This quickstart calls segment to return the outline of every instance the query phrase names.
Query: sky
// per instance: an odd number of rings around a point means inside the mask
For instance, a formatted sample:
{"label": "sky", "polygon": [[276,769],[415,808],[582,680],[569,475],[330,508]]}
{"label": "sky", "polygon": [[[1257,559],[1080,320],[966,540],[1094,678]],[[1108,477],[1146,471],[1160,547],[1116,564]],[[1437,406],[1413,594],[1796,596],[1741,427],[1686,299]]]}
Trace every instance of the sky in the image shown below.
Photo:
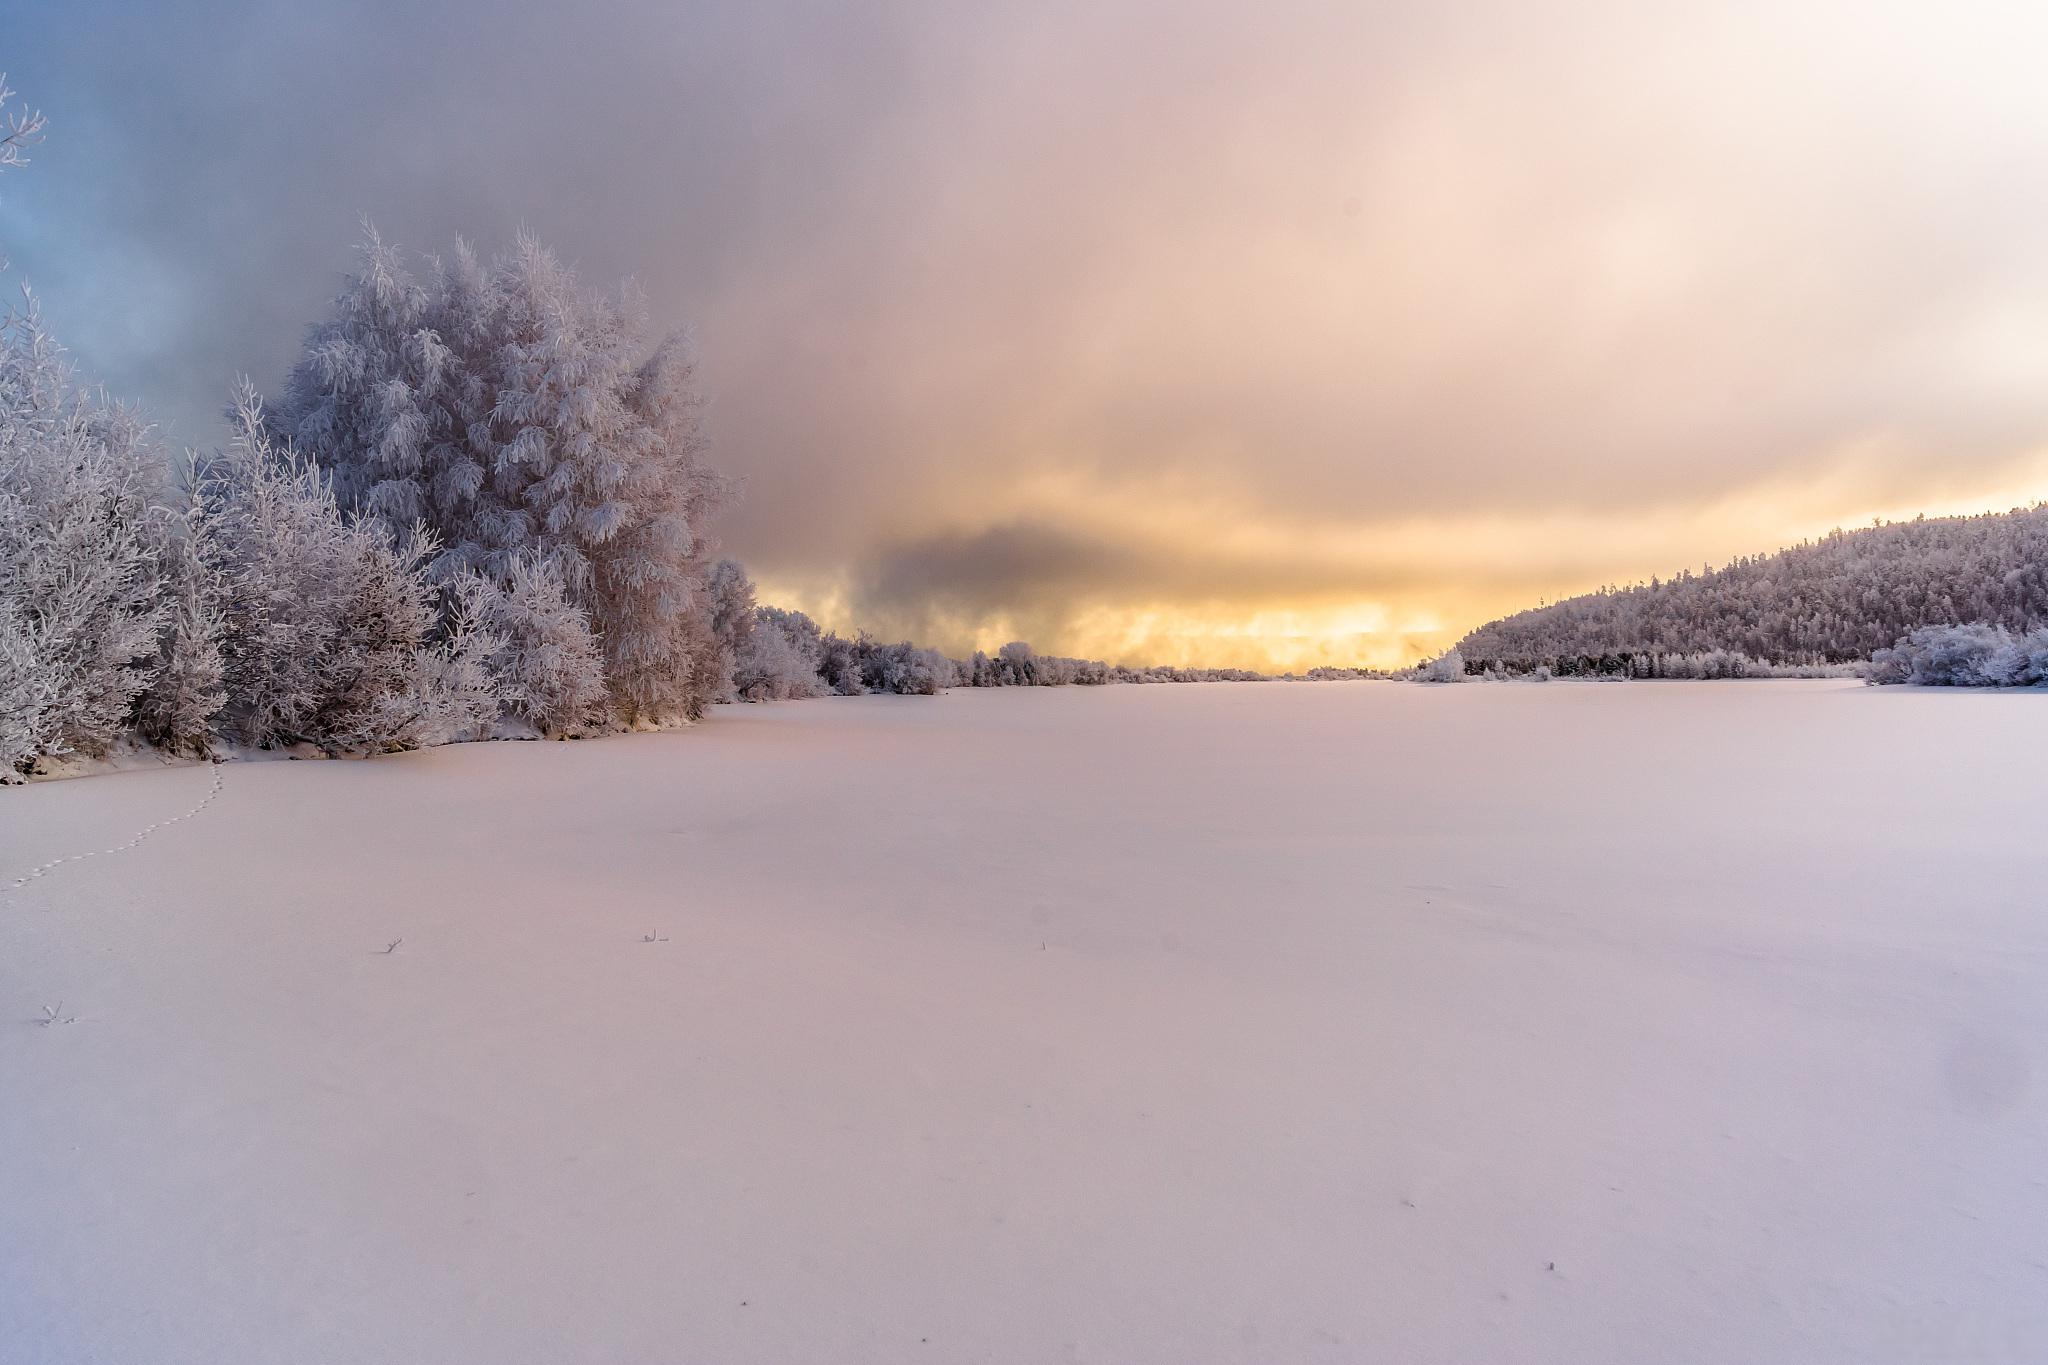
{"label": "sky", "polygon": [[210,445],[233,377],[276,388],[348,268],[363,215],[405,248],[502,247],[529,227],[599,286],[637,279],[656,325],[694,334],[717,463],[744,485],[719,534],[774,602],[958,652],[1026,637],[1042,650],[1123,661],[1273,667],[1403,663],[1534,601],[1752,554],[1873,518],[2008,508],[2048,497],[2048,9],[2028,3],[1628,3],[1039,0],[683,3],[673,0],[226,3],[222,0],[13,0],[0,30],[0,70],[51,122],[31,166],[0,179],[0,243],[86,371],[148,409],[175,444]]}

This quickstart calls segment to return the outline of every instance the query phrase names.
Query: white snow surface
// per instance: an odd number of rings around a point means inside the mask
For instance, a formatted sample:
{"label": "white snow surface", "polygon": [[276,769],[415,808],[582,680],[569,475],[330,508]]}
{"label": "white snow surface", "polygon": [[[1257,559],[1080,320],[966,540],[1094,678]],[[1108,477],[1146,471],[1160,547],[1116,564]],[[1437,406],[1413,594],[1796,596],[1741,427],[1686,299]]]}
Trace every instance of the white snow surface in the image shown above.
{"label": "white snow surface", "polygon": [[1747,681],[1597,685],[1244,684],[982,692],[725,707],[695,730],[562,744],[480,744],[371,761],[243,764],[175,767],[0,791],[0,1360],[12,1365],[632,1365],[639,1362],[1614,1362],[2038,1362],[2048,1347],[2048,698]]}

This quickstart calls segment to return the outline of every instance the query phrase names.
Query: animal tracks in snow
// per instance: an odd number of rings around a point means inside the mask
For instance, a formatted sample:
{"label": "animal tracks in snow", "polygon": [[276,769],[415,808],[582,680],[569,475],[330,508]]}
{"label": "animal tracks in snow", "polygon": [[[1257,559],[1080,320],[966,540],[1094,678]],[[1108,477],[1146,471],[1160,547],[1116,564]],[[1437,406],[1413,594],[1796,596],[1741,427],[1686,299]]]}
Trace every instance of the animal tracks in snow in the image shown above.
{"label": "animal tracks in snow", "polygon": [[159,830],[188,820],[210,806],[223,791],[224,764],[214,762],[212,781],[206,794],[198,803],[183,812],[148,825],[127,841],[104,849],[72,854],[43,863],[7,884],[6,891],[18,890],[63,865],[132,850]]}

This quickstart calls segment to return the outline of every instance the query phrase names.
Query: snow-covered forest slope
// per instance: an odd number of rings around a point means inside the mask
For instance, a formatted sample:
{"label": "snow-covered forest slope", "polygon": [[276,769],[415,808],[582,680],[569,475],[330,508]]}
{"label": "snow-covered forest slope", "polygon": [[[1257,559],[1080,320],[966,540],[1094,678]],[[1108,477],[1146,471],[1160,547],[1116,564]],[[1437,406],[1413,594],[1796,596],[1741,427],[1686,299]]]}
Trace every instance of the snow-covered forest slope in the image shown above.
{"label": "snow-covered forest slope", "polygon": [[1578,596],[1518,613],[1475,630],[1457,646],[1471,666],[1561,667],[1594,672],[1600,660],[1625,661],[1630,655],[1691,655],[1723,649],[1777,664],[1864,660],[1921,626],[1984,623],[2021,632],[2048,622],[2048,505],[1999,514],[1914,520],[1845,531],[1773,554],[1740,559],[1720,569]]}
{"label": "snow-covered forest slope", "polygon": [[0,832],[0,1360],[37,1365],[672,1365],[676,1362],[1310,1363],[1571,1361],[1574,1365],[1886,1365],[2038,1359],[2048,1320],[2048,947],[2038,834],[2048,767],[1985,756],[2048,751],[2048,698],[1754,680],[1675,687],[1330,684],[1020,689],[718,708],[694,730],[554,744],[463,745],[364,761],[203,765],[11,790]]}

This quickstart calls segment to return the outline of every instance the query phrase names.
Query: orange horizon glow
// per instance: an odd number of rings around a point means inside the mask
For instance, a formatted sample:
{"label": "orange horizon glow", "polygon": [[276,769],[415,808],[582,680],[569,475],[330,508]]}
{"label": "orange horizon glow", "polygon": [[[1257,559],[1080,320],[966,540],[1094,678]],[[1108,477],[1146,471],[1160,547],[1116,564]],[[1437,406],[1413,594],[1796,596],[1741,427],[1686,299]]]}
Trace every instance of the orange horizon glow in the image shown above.
{"label": "orange horizon glow", "polygon": [[[1848,501],[1849,472],[1802,487],[1770,485],[1707,507],[1673,507],[1616,523],[1594,518],[1423,520],[1358,528],[1295,529],[1288,535],[1294,554],[1325,556],[1334,582],[1385,574],[1392,566],[1442,579],[1373,596],[1299,590],[1266,602],[1082,601],[1047,614],[994,613],[975,619],[929,613],[863,612],[841,576],[809,581],[765,576],[758,585],[761,602],[803,610],[830,630],[909,638],[959,657],[1024,638],[1043,651],[1137,666],[1237,667],[1281,674],[1322,666],[1398,668],[1438,654],[1478,626],[1547,601],[1723,564],[1880,522],[2004,512],[2048,502],[2048,450],[2014,463],[1991,486],[1954,485],[1925,500],[1862,504],[1845,517],[1825,512]],[[1237,527],[1227,536],[1204,524],[1201,503],[1156,515],[1142,533],[1110,511],[1104,522],[1124,535],[1194,536],[1256,550],[1282,534],[1273,528]],[[1561,562],[1567,566],[1544,579],[1527,571]]]}

